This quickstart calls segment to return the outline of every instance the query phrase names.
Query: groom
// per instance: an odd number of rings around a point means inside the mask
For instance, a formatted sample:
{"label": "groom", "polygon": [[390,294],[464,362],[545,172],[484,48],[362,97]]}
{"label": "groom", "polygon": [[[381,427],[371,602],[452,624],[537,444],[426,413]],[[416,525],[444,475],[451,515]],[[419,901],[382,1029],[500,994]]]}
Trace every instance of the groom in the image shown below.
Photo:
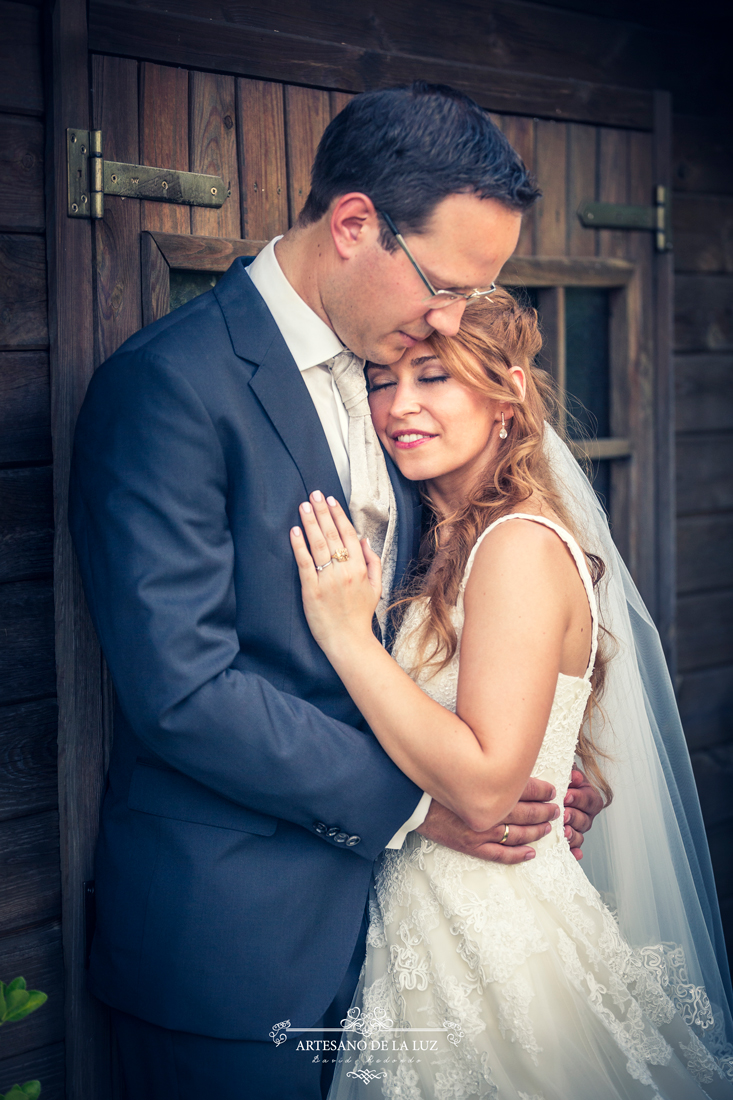
{"label": "groom", "polygon": [[[383,753],[307,629],[288,534],[301,502],[316,489],[333,494],[356,515],[371,507],[364,471],[388,472],[392,499],[380,538],[389,537],[395,586],[417,551],[421,512],[414,492],[388,460],[349,430],[364,392],[344,398],[340,373],[362,386],[362,358],[389,364],[434,330],[450,335],[459,328],[467,294],[490,287],[515,247],[522,213],[538,194],[517,156],[481,109],[451,89],[419,86],[357,96],[327,129],[315,160],[312,189],[297,225],[249,264],[237,260],[216,288],[133,337],[95,373],[78,424],[72,481],[71,525],[88,601],[116,689],[115,739],[103,809],[97,863],[98,916],[90,969],[91,990],[111,1007],[130,1100],[216,1096],[226,1100],[319,1100],[328,1070],[290,1039],[276,1047],[269,1034],[275,1024],[287,1020],[316,1040],[346,1014],[364,952],[365,908],[373,862],[385,846],[399,847],[409,829],[478,857],[519,863],[554,813],[549,785],[534,782],[508,822],[479,836],[414,786]],[[571,844],[578,847],[601,801],[580,776],[568,815]],[[405,237],[412,259],[398,242],[390,223]]]}

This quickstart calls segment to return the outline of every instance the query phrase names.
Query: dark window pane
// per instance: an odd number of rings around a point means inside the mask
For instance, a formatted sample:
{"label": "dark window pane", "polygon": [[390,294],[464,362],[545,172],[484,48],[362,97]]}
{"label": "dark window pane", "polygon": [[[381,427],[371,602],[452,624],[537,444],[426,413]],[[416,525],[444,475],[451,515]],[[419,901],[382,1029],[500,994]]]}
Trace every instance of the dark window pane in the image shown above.
{"label": "dark window pane", "polygon": [[600,460],[592,463],[592,467],[591,478],[595,492],[607,514],[610,514],[610,477],[611,469],[609,460]]}
{"label": "dark window pane", "polygon": [[[565,294],[566,322],[566,383],[568,407],[571,417],[568,427],[570,434],[602,438],[610,436],[609,395],[609,300],[607,290],[587,287],[567,287]],[[574,427],[572,417],[579,422]]]}
{"label": "dark window pane", "polygon": [[539,301],[537,288],[516,286],[514,287],[509,286],[503,288],[513,296],[520,306],[525,307],[531,307],[539,311]]}
{"label": "dark window pane", "polygon": [[170,274],[170,311],[175,310],[189,301],[214,287],[220,278],[220,273],[187,271],[171,269]]}

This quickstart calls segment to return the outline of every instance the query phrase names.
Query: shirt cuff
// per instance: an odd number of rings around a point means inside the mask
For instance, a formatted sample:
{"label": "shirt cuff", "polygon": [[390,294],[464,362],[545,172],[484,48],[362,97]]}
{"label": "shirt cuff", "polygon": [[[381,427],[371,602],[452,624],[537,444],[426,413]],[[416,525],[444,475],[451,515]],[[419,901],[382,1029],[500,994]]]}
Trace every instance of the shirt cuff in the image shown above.
{"label": "shirt cuff", "polygon": [[424,821],[427,815],[433,798],[426,791],[422,796],[415,810],[409,819],[397,832],[386,846],[387,849],[401,849],[408,833],[418,828]]}

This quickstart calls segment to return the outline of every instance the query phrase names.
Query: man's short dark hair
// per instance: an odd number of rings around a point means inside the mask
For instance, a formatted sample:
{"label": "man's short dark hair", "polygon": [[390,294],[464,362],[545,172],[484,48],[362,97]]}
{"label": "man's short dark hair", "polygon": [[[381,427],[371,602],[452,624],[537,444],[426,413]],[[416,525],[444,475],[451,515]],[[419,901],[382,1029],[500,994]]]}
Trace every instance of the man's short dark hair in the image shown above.
{"label": "man's short dark hair", "polygon": [[[386,211],[402,232],[423,230],[438,202],[454,193],[467,193],[495,200],[520,213],[528,209],[541,193],[516,151],[483,110],[467,96],[447,86],[417,82],[409,86],[356,95],[330,123],[320,141],[312,169],[311,189],[298,222],[305,226],[322,218],[335,198],[355,190],[369,196],[377,209]],[[396,243],[384,225],[381,241],[390,251]]]}

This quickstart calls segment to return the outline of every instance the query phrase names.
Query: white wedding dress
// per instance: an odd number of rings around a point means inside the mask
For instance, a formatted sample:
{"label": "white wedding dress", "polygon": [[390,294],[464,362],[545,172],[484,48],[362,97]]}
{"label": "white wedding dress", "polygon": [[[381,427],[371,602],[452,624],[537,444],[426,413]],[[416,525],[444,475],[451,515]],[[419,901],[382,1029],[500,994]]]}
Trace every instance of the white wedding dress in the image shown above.
{"label": "white wedding dress", "polygon": [[[561,815],[548,835],[535,844],[536,858],[511,868],[463,855],[411,832],[402,850],[386,851],[378,864],[371,898],[367,955],[345,1032],[329,1100],[465,1100],[494,1097],[504,1100],[673,1100],[733,1097],[733,1060],[729,1049],[714,1057],[698,1037],[714,1023],[705,989],[688,982],[683,949],[671,943],[628,946],[615,919],[570,852]],[[496,522],[523,519],[546,524],[568,545],[585,586],[593,618],[591,657],[584,677],[559,676],[548,726],[532,775],[554,784],[562,808],[587,701],[597,646],[598,618],[590,574],[577,542],[563,529],[542,517],[514,514]],[[416,679],[425,692],[452,712],[456,705],[464,592],[478,546],[496,525],[484,531],[469,558],[453,616],[460,646],[450,665],[431,678],[424,673]],[[426,605],[418,600],[411,605],[394,646],[394,656],[405,669],[412,667],[415,649],[414,630]]]}

